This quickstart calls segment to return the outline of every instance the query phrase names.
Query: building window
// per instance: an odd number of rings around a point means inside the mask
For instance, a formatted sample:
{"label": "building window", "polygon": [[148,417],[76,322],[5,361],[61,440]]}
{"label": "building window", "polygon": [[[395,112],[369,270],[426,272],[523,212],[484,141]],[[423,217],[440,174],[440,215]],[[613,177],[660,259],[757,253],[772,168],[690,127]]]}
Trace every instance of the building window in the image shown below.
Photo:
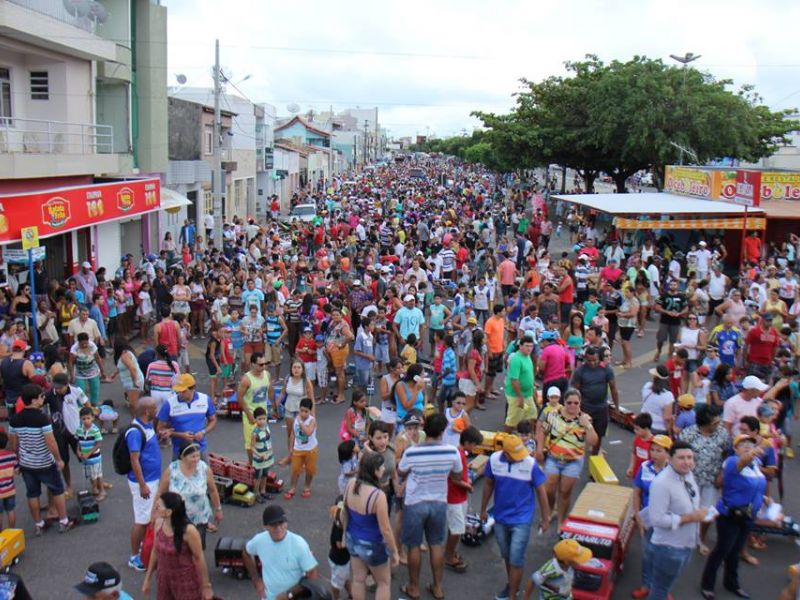
{"label": "building window", "polygon": [[207,190],[203,192],[204,196],[204,210],[205,214],[214,214],[214,210],[213,206],[214,200],[214,196],[213,191],[207,191]]}
{"label": "building window", "polygon": [[31,100],[49,100],[49,73],[46,71],[30,71],[30,78]]}
{"label": "building window", "polygon": [[213,130],[207,127],[205,131],[204,142],[204,151],[207,156],[213,154]]}
{"label": "building window", "polygon": [[5,125],[10,125],[12,116],[11,93],[10,69],[4,67],[0,67],[0,124]]}

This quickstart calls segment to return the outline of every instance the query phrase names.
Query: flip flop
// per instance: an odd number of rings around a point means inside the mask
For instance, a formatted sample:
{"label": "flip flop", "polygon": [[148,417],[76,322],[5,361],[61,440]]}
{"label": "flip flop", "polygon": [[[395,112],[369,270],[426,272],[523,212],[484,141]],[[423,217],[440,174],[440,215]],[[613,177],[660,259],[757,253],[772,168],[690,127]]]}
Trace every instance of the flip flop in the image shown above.
{"label": "flip flop", "polygon": [[312,495],[312,493],[310,489],[306,489],[301,493],[301,497],[305,499],[310,498]]}
{"label": "flip flop", "polygon": [[435,589],[434,585],[431,583],[426,586],[426,589],[431,596],[436,600],[444,600],[445,597],[444,594],[438,595],[435,593]]}
{"label": "flip flop", "polygon": [[284,499],[289,500],[293,499],[294,495],[295,497],[295,492],[293,491],[287,491],[284,495]]}
{"label": "flip flop", "polygon": [[414,595],[408,592],[408,584],[403,584],[400,588],[400,592],[410,600],[420,600],[420,595]]}
{"label": "flip flop", "polygon": [[760,563],[759,559],[755,557],[748,554],[741,557],[745,562],[753,566],[758,566],[761,564]]}
{"label": "flip flop", "polygon": [[449,562],[445,562],[445,567],[457,573],[464,573],[467,569],[467,565],[464,561],[457,557],[455,563]]}

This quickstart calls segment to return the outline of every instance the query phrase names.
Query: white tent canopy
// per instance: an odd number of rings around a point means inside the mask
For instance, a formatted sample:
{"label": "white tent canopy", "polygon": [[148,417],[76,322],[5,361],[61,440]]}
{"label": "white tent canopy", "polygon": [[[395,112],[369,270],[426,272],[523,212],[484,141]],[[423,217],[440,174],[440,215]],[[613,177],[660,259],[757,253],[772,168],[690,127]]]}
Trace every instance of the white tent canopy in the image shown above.
{"label": "white tent canopy", "polygon": [[[659,214],[664,215],[695,215],[699,216],[718,215],[741,215],[746,211],[744,206],[728,202],[707,200],[667,193],[649,192],[620,194],[616,193],[602,194],[554,194],[553,198],[582,205],[603,212],[614,215],[638,215],[642,214],[651,215]],[[760,208],[749,207],[747,212],[752,215],[765,212]]]}

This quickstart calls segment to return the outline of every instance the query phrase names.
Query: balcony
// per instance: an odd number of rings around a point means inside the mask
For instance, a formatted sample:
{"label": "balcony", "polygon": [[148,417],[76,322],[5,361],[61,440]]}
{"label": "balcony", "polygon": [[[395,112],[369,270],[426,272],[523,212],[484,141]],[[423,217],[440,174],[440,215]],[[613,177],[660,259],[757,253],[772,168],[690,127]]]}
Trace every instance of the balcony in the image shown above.
{"label": "balcony", "polygon": [[20,178],[84,174],[106,174],[117,173],[120,168],[119,155],[113,152],[114,147],[113,126],[103,125],[16,118],[0,118],[0,177]]}

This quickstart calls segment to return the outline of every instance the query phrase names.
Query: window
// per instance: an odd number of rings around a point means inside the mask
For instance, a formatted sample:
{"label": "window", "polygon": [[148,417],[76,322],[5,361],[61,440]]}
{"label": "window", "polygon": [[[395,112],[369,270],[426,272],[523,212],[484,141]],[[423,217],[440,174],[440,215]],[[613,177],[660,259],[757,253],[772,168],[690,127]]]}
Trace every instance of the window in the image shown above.
{"label": "window", "polygon": [[31,100],[49,100],[49,73],[46,71],[30,71],[30,78]]}
{"label": "window", "polygon": [[213,130],[209,128],[206,128],[204,134],[205,132],[204,142],[205,148],[204,146],[204,151],[207,156],[213,154]]}
{"label": "window", "polygon": [[5,125],[10,125],[12,116],[11,93],[10,69],[2,67],[0,67],[0,124]]}
{"label": "window", "polygon": [[213,192],[207,190],[203,192],[204,196],[204,210],[205,214],[214,214],[213,202],[214,198]]}

